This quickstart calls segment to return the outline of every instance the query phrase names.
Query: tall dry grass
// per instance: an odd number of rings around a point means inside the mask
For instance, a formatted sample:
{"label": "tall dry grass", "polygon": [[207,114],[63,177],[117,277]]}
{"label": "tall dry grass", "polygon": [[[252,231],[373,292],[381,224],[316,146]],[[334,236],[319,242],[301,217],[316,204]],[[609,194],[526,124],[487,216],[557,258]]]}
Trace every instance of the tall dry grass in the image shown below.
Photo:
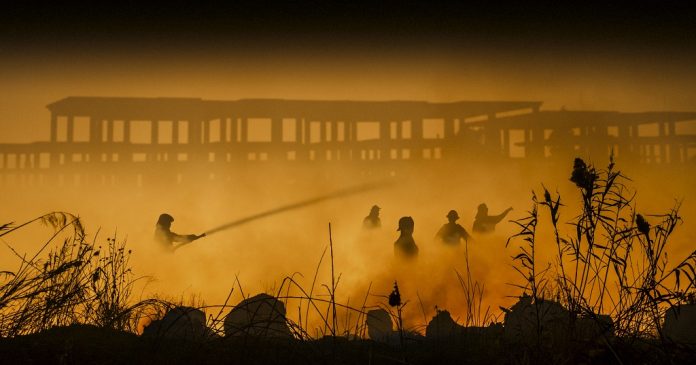
{"label": "tall dry grass", "polygon": [[114,237],[107,238],[104,246],[98,245],[98,233],[92,242],[87,242],[87,235],[78,216],[62,212],[53,212],[16,226],[10,223],[0,226],[0,239],[31,224],[40,223],[53,228],[54,232],[32,257],[19,253],[12,245],[2,240],[19,259],[19,267],[14,270],[3,271],[0,283],[0,336],[7,337],[35,333],[57,326],[65,326],[75,324],[87,324],[125,331],[136,332],[139,322],[152,307],[160,304],[155,300],[134,300],[132,293],[133,286],[138,279],[133,276],[128,263],[131,252],[127,249],[124,241],[120,242]]}
{"label": "tall dry grass", "polygon": [[[665,312],[696,294],[696,251],[676,262],[668,256],[670,236],[683,221],[679,215],[680,201],[665,213],[650,215],[636,213],[637,192],[630,185],[630,179],[616,169],[612,156],[606,169],[597,169],[579,158],[575,160],[570,179],[575,185],[579,194],[580,213],[564,224],[561,217],[565,202],[559,194],[553,194],[544,186],[542,201],[532,192],[532,205],[526,216],[513,222],[519,226],[519,232],[508,240],[520,242],[517,254],[513,256],[514,266],[523,279],[517,286],[531,295],[533,300],[556,299],[574,316],[596,318],[600,314],[609,314],[613,320],[615,333],[623,338],[663,338],[662,321]],[[555,245],[555,257],[553,262],[539,263],[536,253],[540,245]],[[539,240],[539,224],[549,224],[553,231],[553,239]],[[539,221],[545,215],[547,220]]]}

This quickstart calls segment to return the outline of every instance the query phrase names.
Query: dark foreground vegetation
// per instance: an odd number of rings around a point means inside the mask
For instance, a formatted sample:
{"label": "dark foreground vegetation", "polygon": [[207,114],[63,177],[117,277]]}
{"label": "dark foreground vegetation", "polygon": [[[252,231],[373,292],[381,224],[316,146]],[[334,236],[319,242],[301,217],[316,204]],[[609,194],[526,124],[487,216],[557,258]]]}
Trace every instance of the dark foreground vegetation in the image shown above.
{"label": "dark foreground vegetation", "polygon": [[[3,363],[24,364],[217,364],[406,364],[563,364],[694,364],[695,354],[680,346],[665,347],[657,342],[632,342],[616,339],[610,345],[614,348],[610,351],[605,345],[576,343],[561,349],[547,348],[539,352],[534,348],[511,346],[498,339],[480,339],[473,336],[453,338],[447,341],[422,341],[409,343],[403,348],[369,340],[350,340],[343,337],[310,340],[259,338],[221,338],[205,341],[164,338],[157,339],[143,338],[131,333],[84,325],[75,325],[67,327],[59,327],[35,334],[0,340],[0,355]],[[666,349],[667,353],[654,350],[659,347]]]}
{"label": "dark foreground vegetation", "polygon": [[[408,301],[400,296],[397,283],[381,308],[354,307],[336,302],[335,292],[340,278],[333,273],[333,244],[329,233],[328,259],[332,270],[331,283],[316,284],[316,272],[310,288],[302,288],[292,276],[286,278],[276,293],[246,297],[241,303],[193,307],[156,298],[137,299],[131,294],[138,280],[129,269],[130,251],[113,236],[102,245],[89,241],[78,217],[65,213],[50,213],[22,225],[0,224],[0,239],[37,221],[54,228],[55,234],[32,256],[17,252],[5,241],[20,263],[16,271],[0,271],[0,362],[35,364],[51,363],[156,364],[196,363],[405,364],[451,363],[492,364],[615,364],[696,363],[696,252],[675,262],[666,256],[671,234],[681,223],[678,203],[666,214],[647,216],[635,212],[635,194],[612,162],[602,171],[576,158],[571,179],[579,191],[580,213],[568,221],[560,219],[565,202],[543,187],[543,200],[534,195],[528,215],[514,222],[521,230],[507,242],[516,246],[513,261],[521,279],[515,286],[520,300],[510,308],[503,308],[503,323],[487,314],[481,315],[482,284],[473,280],[469,272],[457,273],[464,293],[465,323],[456,323],[444,309],[420,328],[404,328],[400,313]],[[536,253],[540,245],[554,245],[557,254],[552,262],[541,262]],[[298,311],[297,322],[285,317],[289,300]],[[548,223],[553,236],[543,238],[537,228]]]}

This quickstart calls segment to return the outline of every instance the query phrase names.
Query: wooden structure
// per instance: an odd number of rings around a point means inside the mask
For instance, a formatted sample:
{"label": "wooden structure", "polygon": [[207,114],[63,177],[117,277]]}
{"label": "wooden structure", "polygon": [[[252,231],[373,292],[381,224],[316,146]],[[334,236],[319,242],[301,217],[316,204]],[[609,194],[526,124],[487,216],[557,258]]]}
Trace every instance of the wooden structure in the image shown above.
{"label": "wooden structure", "polygon": [[627,113],[608,111],[540,111],[541,101],[466,101],[443,103],[412,101],[340,101],[253,99],[226,101],[179,98],[68,97],[48,105],[50,116],[50,141],[25,144],[0,144],[0,179],[33,183],[45,181],[47,175],[100,175],[102,183],[113,182],[120,173],[136,173],[141,181],[143,175],[153,174],[182,181],[184,173],[193,170],[211,175],[250,164],[359,164],[375,166],[403,163],[430,163],[488,158],[498,161],[517,160],[537,161],[578,156],[606,157],[612,150],[621,160],[653,164],[684,164],[693,161],[696,154],[696,135],[683,132],[680,126],[696,120],[696,112],[657,112]]}

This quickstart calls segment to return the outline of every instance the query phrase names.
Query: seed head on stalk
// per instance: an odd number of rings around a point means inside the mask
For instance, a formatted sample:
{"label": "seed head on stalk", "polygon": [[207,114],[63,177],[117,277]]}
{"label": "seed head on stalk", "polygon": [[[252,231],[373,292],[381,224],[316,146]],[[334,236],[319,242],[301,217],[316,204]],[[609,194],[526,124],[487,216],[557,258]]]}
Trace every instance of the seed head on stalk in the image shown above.
{"label": "seed head on stalk", "polygon": [[393,290],[391,294],[389,296],[389,305],[393,307],[397,307],[401,306],[401,298],[397,282],[395,281]]}

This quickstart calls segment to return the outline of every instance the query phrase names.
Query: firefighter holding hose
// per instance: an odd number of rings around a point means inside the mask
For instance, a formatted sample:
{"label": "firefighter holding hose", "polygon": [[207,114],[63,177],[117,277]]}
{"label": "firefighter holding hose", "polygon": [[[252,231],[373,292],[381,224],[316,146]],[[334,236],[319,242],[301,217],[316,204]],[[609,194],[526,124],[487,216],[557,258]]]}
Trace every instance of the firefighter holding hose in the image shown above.
{"label": "firefighter holding hose", "polygon": [[[159,242],[164,247],[169,251],[174,251],[178,248],[184,245],[206,236],[205,233],[198,235],[193,234],[185,235],[180,235],[171,231],[171,224],[175,219],[170,215],[165,213],[160,215],[156,224],[155,236],[155,240]],[[178,245],[174,245],[175,242],[181,243]]]}

